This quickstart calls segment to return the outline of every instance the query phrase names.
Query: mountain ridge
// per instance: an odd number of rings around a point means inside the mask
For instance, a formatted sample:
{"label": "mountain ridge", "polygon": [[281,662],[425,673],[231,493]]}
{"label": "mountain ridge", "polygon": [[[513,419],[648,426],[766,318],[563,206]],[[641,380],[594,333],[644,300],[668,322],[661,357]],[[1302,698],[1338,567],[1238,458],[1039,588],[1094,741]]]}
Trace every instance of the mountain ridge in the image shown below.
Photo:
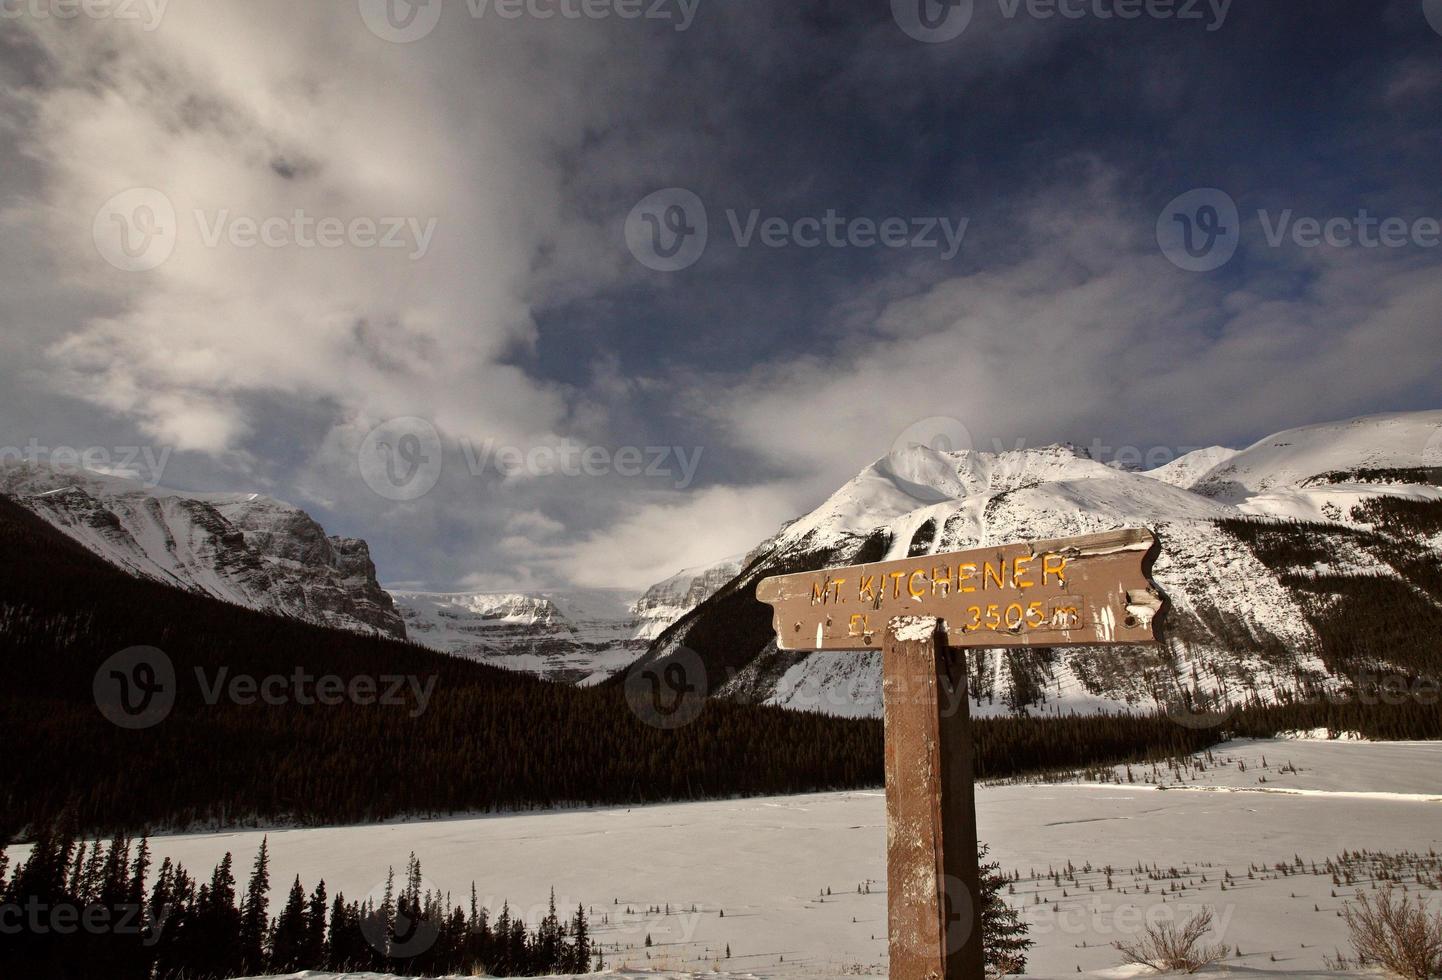
{"label": "mountain ridge", "polygon": [[0,491],[93,553],[128,573],[252,608],[287,615],[315,624],[405,639],[405,627],[388,593],[380,587],[366,541],[329,535],[306,511],[258,493],[185,493],[86,470],[27,462],[0,464]]}
{"label": "mountain ridge", "polygon": [[[1378,415],[1287,430],[1238,451],[1215,446],[1186,456],[1157,472],[1134,472],[1107,466],[1076,447],[1061,445],[1001,452],[940,452],[918,445],[899,448],[866,468],[817,507],[756,548],[749,568],[657,638],[642,662],[672,661],[684,650],[705,665],[707,690],[722,696],[857,715],[879,714],[880,655],[876,652],[793,654],[776,651],[769,617],[754,597],[755,584],[768,575],[1140,526],[1154,529],[1164,545],[1154,575],[1172,602],[1170,637],[1159,649],[976,651],[971,658],[972,688],[979,714],[1161,709],[1178,701],[1269,701],[1343,681],[1340,674],[1367,663],[1396,667],[1374,651],[1365,658],[1340,651],[1373,647],[1339,639],[1338,607],[1383,630],[1357,602],[1372,578],[1391,583],[1388,601],[1407,604],[1407,615],[1424,622],[1442,607],[1442,575],[1434,577],[1442,534],[1425,532],[1442,512],[1442,490],[1430,468],[1442,465],[1442,411]],[[1308,544],[1326,558],[1303,566],[1285,557]],[[1269,521],[1304,529],[1273,533],[1257,526]],[[1409,546],[1416,560],[1398,557]]]}

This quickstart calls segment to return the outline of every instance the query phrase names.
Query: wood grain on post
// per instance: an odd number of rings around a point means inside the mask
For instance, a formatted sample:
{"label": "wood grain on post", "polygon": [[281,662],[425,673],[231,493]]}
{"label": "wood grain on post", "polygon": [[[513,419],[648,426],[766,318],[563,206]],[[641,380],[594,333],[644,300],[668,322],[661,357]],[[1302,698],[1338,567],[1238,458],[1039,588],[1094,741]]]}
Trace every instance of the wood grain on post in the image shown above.
{"label": "wood grain on post", "polygon": [[888,913],[891,980],[983,980],[984,974],[971,738],[964,649],[948,649],[943,623],[932,617],[899,617],[888,623],[883,646],[883,680],[888,873]]}

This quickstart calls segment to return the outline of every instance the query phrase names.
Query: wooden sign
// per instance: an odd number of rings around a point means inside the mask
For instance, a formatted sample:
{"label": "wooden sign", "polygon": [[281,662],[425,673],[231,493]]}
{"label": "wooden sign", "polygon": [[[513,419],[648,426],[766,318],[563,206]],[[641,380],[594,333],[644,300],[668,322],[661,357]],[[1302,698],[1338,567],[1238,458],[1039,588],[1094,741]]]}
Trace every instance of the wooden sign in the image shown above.
{"label": "wooden sign", "polygon": [[785,650],[882,649],[888,872],[888,931],[891,980],[985,980],[982,893],[978,864],[966,647],[1117,645],[1155,642],[1166,602],[1148,576],[1160,546],[1150,530],[1122,530],[1063,540],[1013,544],[769,578],[758,584],[757,597],[774,607],[778,646]]}
{"label": "wooden sign", "polygon": [[757,585],[757,598],[773,606],[779,648],[785,650],[822,650],[879,649],[888,622],[897,616],[934,617],[944,621],[949,647],[1065,646],[1154,642],[1163,600],[1148,576],[1159,546],[1150,530],[1121,530],[1062,540],[1021,543],[768,578]]}

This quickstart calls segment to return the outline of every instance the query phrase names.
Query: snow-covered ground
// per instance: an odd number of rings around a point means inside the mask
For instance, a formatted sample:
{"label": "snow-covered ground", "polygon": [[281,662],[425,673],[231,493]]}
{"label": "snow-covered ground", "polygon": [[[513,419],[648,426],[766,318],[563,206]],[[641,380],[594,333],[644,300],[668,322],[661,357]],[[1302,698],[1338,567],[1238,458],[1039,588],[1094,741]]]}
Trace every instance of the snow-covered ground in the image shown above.
{"label": "snow-covered ground", "polygon": [[[1442,845],[1442,743],[1276,741],[1228,743],[1213,750],[1213,764],[1185,776],[1187,787],[1229,787],[1233,792],[1164,791],[1142,781],[1151,770],[1133,766],[1135,784],[992,785],[978,790],[979,829],[1004,869],[1021,872],[1011,900],[1025,911],[1035,942],[1028,973],[1055,977],[1114,970],[1121,961],[1111,942],[1131,937],[1136,920],[1185,916],[1205,904],[1215,908],[1220,941],[1242,951],[1226,965],[1294,977],[1324,970],[1323,956],[1348,951],[1338,909],[1353,890],[1311,870],[1345,850],[1425,853]],[[492,909],[506,899],[535,920],[553,885],[562,907],[587,903],[610,966],[620,971],[719,972],[764,978],[886,973],[885,823],[883,794],[875,791],[610,809],[581,810],[337,828],[271,831],[272,879],[280,890],[298,873],[308,888],[323,876],[330,892],[353,898],[370,893],[414,850],[430,883],[468,901],[471,880]],[[152,847],[203,875],[230,850],[244,872],[262,835],[248,832],[162,837]],[[1048,873],[1077,867],[1077,880],[1054,884]],[[1413,885],[1439,907],[1442,893]],[[1112,888],[1106,888],[1105,866],[1114,867]]]}

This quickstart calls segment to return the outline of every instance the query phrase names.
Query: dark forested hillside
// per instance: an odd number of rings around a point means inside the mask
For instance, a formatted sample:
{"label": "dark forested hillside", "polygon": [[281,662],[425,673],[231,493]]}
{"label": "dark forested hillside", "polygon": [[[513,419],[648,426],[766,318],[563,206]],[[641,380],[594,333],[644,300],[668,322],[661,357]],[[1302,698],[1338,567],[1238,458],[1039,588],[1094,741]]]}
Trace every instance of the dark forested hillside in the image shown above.
{"label": "dark forested hillside", "polygon": [[[305,822],[357,821],[396,815],[578,803],[631,802],[876,785],[881,776],[881,724],[720,703],[708,703],[694,722],[671,731],[648,725],[628,708],[623,690],[591,691],[554,685],[388,639],[364,637],[263,614],[128,576],[85,551],[12,502],[0,497],[0,743],[0,810],[19,828],[71,808],[81,827],[123,828],[204,821],[292,818]],[[129,731],[108,722],[97,708],[93,686],[98,668],[117,652],[136,646],[158,647],[175,666],[175,704],[160,724]],[[280,689],[286,704],[235,703],[227,692],[208,704],[207,694],[241,676],[293,678],[299,668],[311,677],[381,678],[373,697],[386,693],[391,675],[432,687],[423,708],[409,681],[394,704],[303,704]]]}

